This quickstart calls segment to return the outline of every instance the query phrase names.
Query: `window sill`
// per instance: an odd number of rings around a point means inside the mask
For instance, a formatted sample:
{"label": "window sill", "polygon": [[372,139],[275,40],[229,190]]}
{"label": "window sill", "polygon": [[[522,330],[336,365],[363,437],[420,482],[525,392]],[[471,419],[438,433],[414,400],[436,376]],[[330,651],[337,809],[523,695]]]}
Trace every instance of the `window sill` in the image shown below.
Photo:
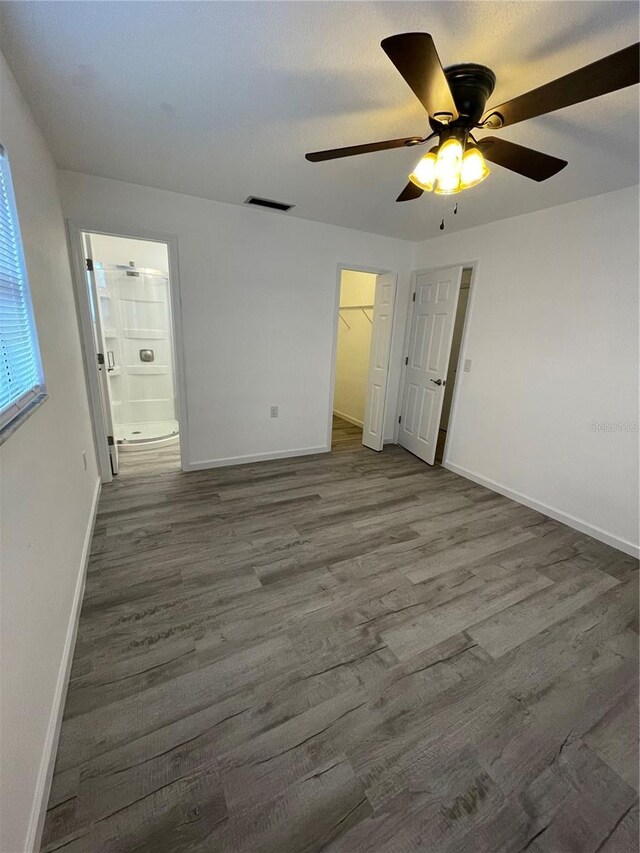
{"label": "window sill", "polygon": [[32,399],[29,403],[16,417],[0,430],[0,445],[4,444],[11,435],[48,399],[48,394],[44,391]]}

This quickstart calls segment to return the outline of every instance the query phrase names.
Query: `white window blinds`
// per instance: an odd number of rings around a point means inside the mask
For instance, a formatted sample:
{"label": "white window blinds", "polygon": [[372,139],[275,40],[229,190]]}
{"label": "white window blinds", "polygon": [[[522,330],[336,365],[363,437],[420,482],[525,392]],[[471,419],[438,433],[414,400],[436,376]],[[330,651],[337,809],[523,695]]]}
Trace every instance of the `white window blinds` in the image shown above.
{"label": "white window blinds", "polygon": [[0,144],[0,432],[37,401],[45,396],[44,382],[24,260],[22,245],[8,160],[4,149]]}

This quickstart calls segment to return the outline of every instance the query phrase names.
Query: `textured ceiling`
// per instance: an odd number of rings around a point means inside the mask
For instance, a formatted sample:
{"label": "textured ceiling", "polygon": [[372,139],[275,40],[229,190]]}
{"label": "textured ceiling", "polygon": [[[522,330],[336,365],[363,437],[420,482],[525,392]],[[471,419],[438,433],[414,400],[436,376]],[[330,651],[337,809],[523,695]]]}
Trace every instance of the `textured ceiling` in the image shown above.
{"label": "textured ceiling", "polygon": [[[497,76],[494,105],[633,43],[638,37],[638,3],[630,2],[461,2],[89,2],[16,2],[0,4],[1,45],[60,167],[236,204],[253,194],[296,204],[291,215],[413,240],[438,235],[441,215],[450,213],[451,201],[431,195],[403,204],[394,203],[416,158],[416,151],[400,149],[318,164],[303,159],[306,151],[424,133],[427,126],[425,112],[378,45],[383,37],[405,31],[428,31],[434,36],[443,65],[472,60],[492,67]],[[569,160],[568,168],[542,185],[495,167],[486,183],[461,195],[459,216],[448,218],[448,230],[461,229],[631,185],[638,181],[638,86],[500,131],[505,138]]]}

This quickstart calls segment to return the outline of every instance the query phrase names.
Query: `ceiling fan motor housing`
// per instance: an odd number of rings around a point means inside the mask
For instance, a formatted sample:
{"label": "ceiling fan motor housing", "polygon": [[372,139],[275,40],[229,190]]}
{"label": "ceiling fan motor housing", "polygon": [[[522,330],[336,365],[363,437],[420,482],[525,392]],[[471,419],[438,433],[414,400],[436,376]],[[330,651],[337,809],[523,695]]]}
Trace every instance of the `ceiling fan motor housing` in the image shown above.
{"label": "ceiling fan motor housing", "polygon": [[496,79],[494,72],[487,67],[472,63],[463,63],[450,66],[444,69],[459,115],[459,117],[448,124],[430,116],[428,120],[433,131],[441,131],[443,127],[471,129],[478,124],[485,110],[486,102],[494,90]]}

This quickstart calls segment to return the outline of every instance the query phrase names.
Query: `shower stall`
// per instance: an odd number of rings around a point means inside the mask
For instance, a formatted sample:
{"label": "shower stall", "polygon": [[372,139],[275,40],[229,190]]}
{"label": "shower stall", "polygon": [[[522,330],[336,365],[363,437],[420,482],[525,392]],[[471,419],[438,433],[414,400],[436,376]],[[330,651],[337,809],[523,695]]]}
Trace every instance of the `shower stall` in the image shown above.
{"label": "shower stall", "polygon": [[125,265],[104,265],[99,262],[94,265],[104,338],[104,357],[108,375],[115,434],[121,450],[138,447],[151,442],[157,447],[159,441],[176,441],[178,433],[174,379],[168,271]]}

